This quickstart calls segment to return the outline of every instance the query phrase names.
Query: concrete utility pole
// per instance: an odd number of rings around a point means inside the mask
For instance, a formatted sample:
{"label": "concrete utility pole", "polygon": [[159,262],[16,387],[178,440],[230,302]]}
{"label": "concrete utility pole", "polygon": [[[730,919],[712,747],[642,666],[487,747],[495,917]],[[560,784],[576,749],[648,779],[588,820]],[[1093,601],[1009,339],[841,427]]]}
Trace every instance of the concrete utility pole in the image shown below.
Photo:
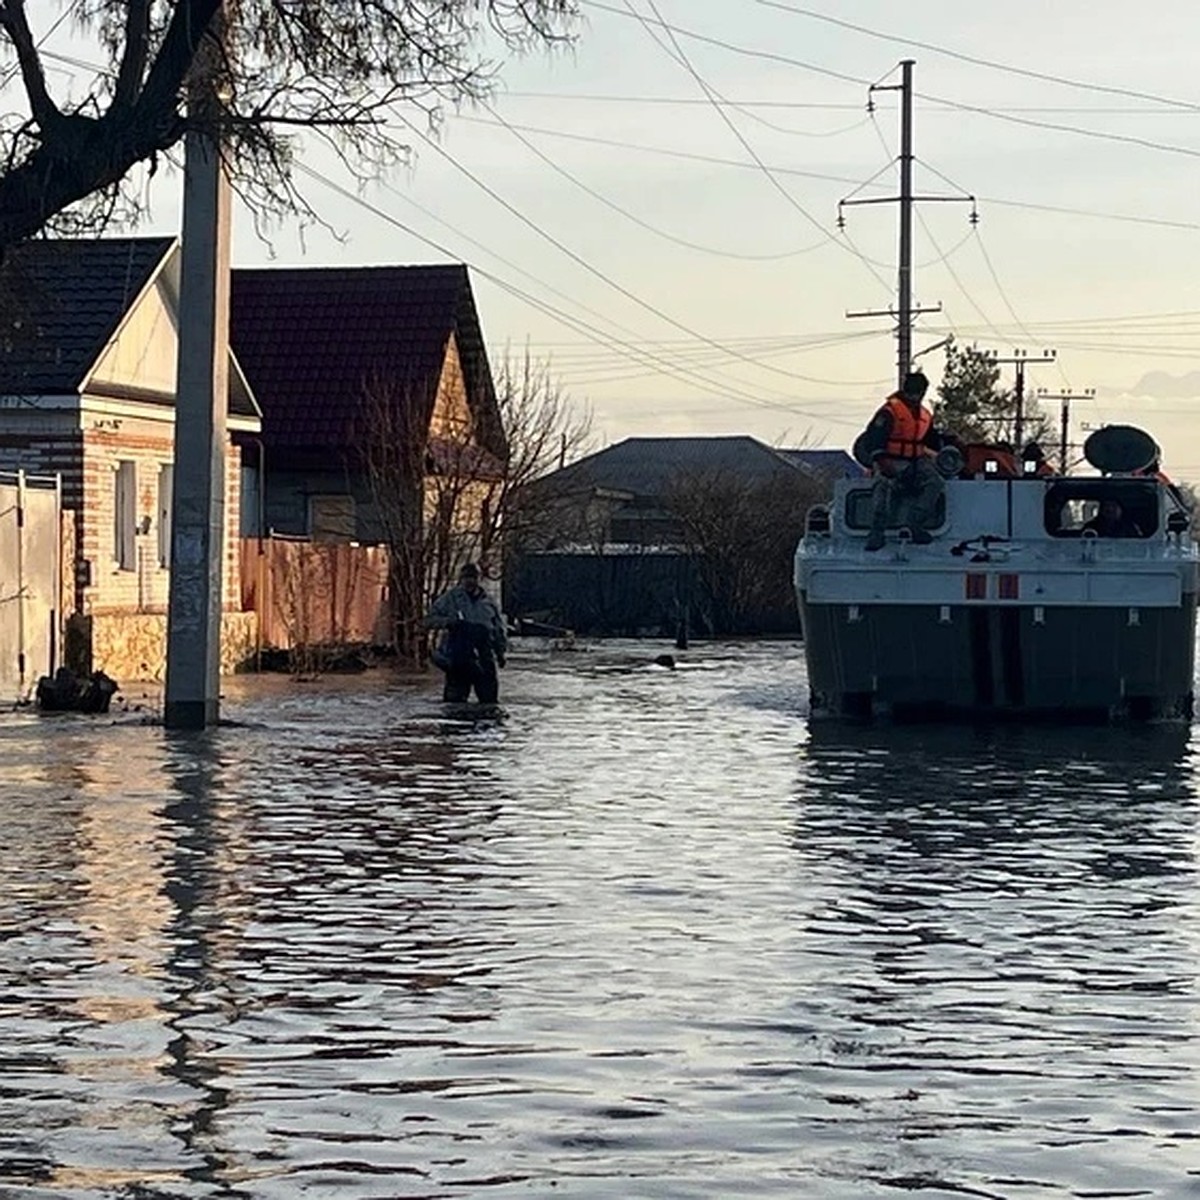
{"label": "concrete utility pole", "polygon": [[[912,222],[915,204],[919,202],[968,202],[972,205],[971,222],[977,222],[974,197],[946,195],[915,196],[913,190],[913,76],[914,60],[905,60],[900,63],[901,79],[900,84],[875,84],[869,88],[869,98],[876,92],[899,91],[901,95],[899,172],[899,195],[892,197],[857,197],[853,194],[839,202],[838,227],[845,228],[844,208],[869,204],[894,203],[899,205],[899,229],[897,291],[897,308],[883,310],[875,309],[847,312],[849,318],[889,316],[896,318],[897,354],[897,388],[902,387],[905,375],[912,369],[912,335],[913,319],[921,314],[941,312],[941,303],[928,307],[914,306],[912,297],[913,253]],[[868,109],[874,111],[873,99],[868,99]]]}
{"label": "concrete utility pole", "polygon": [[912,322],[912,227],[913,205],[912,180],[912,126],[913,120],[912,73],[914,64],[912,60],[904,60],[901,65],[901,118],[898,275],[898,387],[902,386],[911,362]]}
{"label": "concrete utility pole", "polygon": [[[165,712],[165,725],[172,729],[201,729],[219,720],[220,643],[224,546],[230,242],[230,191],[217,136],[192,131],[186,135],[182,241],[182,271],[178,323],[178,353]],[[200,49],[209,64],[189,99],[189,113],[207,118],[200,123],[211,130],[211,117],[220,104],[217,89],[224,12],[217,12],[211,30],[215,36]]]}

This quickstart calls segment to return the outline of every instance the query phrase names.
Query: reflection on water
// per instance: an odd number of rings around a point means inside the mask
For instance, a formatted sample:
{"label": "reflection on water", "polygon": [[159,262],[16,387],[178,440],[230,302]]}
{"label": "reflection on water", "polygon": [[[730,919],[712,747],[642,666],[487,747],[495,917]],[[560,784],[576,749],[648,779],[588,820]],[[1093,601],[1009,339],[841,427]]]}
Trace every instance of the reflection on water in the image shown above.
{"label": "reflection on water", "polygon": [[701,647],[667,671],[631,643],[554,657],[518,654],[505,676],[504,719],[473,722],[443,711],[428,684],[242,682],[226,702],[240,726],[186,738],[131,723],[11,721],[0,728],[7,787],[0,901],[0,1197],[436,1197],[521,1194],[584,1197],[1181,1196],[1200,1186],[1196,1075],[1196,754],[1189,730],[877,730],[806,726],[801,657],[794,646]]}
{"label": "reflection on water", "polygon": [[[795,847],[811,884],[805,990],[820,996],[826,1050],[814,1063],[816,1080],[863,1125],[862,1143],[841,1162],[859,1177],[951,1190],[971,1186],[987,1194],[1184,1195],[1200,1164],[1195,1146],[1196,890],[1195,758],[1186,729],[1075,731],[879,731],[815,728],[803,758],[795,830]],[[866,1134],[882,1119],[896,1126],[889,1146]]]}

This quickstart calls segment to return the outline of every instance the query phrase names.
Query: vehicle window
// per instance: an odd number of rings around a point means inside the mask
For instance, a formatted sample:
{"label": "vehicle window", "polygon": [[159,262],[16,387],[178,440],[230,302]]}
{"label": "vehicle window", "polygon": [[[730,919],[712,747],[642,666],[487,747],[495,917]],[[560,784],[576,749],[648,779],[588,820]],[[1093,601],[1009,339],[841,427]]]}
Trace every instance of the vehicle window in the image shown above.
{"label": "vehicle window", "polygon": [[1053,537],[1076,538],[1090,532],[1101,538],[1148,538],[1157,532],[1159,519],[1159,495],[1155,485],[1107,479],[1066,480],[1049,488],[1045,494],[1045,531]]}
{"label": "vehicle window", "polygon": [[[868,530],[871,525],[873,506],[873,489],[869,487],[853,488],[846,494],[845,519],[847,528],[857,530]],[[939,527],[945,523],[945,494],[938,497],[933,527]],[[903,521],[898,521],[891,524],[888,528],[899,528]]]}

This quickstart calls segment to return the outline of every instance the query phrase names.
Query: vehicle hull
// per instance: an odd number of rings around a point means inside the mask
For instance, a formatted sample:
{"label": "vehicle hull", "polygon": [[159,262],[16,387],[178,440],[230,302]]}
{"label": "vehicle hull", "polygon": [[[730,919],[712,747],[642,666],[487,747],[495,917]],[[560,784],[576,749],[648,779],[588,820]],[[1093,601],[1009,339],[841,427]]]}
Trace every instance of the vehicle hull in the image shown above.
{"label": "vehicle hull", "polygon": [[1046,606],[976,603],[949,605],[882,603],[811,602],[803,589],[799,592],[813,718],[944,720],[954,718],[1045,719],[1069,721],[1188,720],[1192,717],[1197,593],[1184,591],[1177,606],[1080,605]]}

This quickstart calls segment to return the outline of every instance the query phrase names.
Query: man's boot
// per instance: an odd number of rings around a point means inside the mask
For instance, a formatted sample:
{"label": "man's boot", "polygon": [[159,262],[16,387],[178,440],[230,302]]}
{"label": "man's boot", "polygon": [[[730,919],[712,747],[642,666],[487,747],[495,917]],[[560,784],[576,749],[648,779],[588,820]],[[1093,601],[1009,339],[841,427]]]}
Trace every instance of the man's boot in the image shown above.
{"label": "man's boot", "polygon": [[911,535],[911,540],[914,545],[927,545],[931,544],[933,539],[931,533],[925,529],[917,528],[913,528]]}
{"label": "man's boot", "polygon": [[878,530],[872,530],[868,535],[863,548],[870,553],[882,549],[885,543],[885,536],[883,532]]}

